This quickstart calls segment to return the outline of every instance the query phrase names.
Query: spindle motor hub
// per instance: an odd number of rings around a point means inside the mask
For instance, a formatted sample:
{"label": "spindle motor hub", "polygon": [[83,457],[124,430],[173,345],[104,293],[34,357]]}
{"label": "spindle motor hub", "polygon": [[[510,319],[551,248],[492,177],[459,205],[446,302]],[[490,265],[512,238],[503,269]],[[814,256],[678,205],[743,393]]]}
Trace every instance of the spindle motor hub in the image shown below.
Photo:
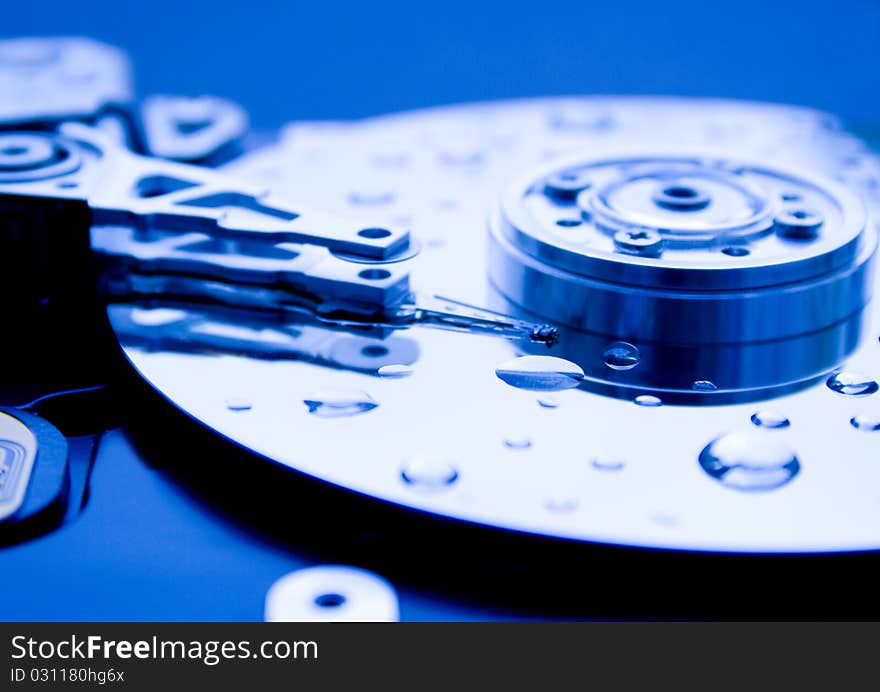
{"label": "spindle motor hub", "polygon": [[[566,328],[561,346],[566,356],[582,365],[592,383],[626,397],[645,389],[690,395],[766,397],[768,388],[793,387],[831,370],[858,344],[864,309],[871,296],[871,264],[878,240],[859,199],[837,184],[762,164],[684,155],[622,156],[562,162],[529,175],[507,188],[491,222],[489,276],[504,306],[551,320]],[[616,367],[606,356],[610,349],[629,350],[634,366]]]}

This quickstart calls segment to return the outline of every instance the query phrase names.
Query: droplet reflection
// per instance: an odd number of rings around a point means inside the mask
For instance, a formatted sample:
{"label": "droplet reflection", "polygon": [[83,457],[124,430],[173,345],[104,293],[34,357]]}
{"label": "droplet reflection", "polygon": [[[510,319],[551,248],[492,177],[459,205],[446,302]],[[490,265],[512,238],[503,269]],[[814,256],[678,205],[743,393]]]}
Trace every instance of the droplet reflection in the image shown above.
{"label": "droplet reflection", "polygon": [[322,390],[303,400],[310,413],[321,418],[335,418],[352,416],[368,412],[376,408],[378,404],[372,397],[364,392],[355,390]]}

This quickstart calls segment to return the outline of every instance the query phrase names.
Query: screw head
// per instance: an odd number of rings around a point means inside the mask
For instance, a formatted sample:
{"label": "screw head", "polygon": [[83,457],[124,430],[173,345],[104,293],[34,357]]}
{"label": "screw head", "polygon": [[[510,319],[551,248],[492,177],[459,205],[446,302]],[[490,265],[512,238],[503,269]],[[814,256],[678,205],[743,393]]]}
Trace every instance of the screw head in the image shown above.
{"label": "screw head", "polygon": [[579,193],[591,187],[592,181],[588,173],[584,171],[571,170],[562,172],[551,176],[545,181],[544,189],[544,193],[549,196],[558,200],[568,202],[573,200],[577,197]]}
{"label": "screw head", "polygon": [[824,222],[824,217],[820,212],[810,209],[796,208],[784,209],[777,214],[774,220],[776,231],[779,236],[791,240],[806,241],[813,240],[818,237],[820,229]]}
{"label": "screw head", "polygon": [[618,231],[613,237],[615,248],[620,253],[642,256],[657,257],[662,253],[664,241],[660,233],[652,229],[637,228]]}

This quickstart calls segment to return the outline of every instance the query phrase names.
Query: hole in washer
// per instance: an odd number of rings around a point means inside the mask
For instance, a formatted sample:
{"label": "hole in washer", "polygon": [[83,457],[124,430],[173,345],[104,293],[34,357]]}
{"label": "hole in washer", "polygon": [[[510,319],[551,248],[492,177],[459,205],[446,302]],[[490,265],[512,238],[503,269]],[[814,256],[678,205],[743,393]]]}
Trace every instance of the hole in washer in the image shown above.
{"label": "hole in washer", "polygon": [[370,239],[379,239],[387,237],[392,234],[390,230],[382,228],[366,228],[361,230],[357,234],[358,236]]}
{"label": "hole in washer", "polygon": [[556,225],[562,227],[574,227],[582,224],[582,220],[572,219],[560,219],[556,221]]}
{"label": "hole in washer", "polygon": [[383,269],[366,269],[359,272],[358,276],[363,279],[370,280],[380,280],[389,278],[391,275],[390,271]]}
{"label": "hole in washer", "polygon": [[698,191],[691,187],[677,185],[665,187],[662,193],[670,197],[681,199],[688,199],[698,197]]}
{"label": "hole in washer", "polygon": [[28,152],[28,148],[23,146],[8,146],[0,150],[0,154],[7,156],[19,156],[24,154]]}
{"label": "hole in washer", "polygon": [[727,256],[736,257],[742,257],[747,256],[751,253],[749,249],[741,246],[727,246],[720,251]]}
{"label": "hole in washer", "polygon": [[792,192],[790,193],[784,193],[780,196],[782,200],[788,202],[800,201],[802,199],[801,195],[797,193]]}
{"label": "hole in washer", "polygon": [[335,608],[342,605],[347,601],[344,595],[336,593],[326,593],[318,596],[314,599],[316,604],[320,607],[325,608]]}
{"label": "hole in washer", "polygon": [[794,218],[802,220],[810,217],[811,215],[810,213],[804,210],[796,210],[789,213]]}
{"label": "hole in washer", "polygon": [[59,182],[57,185],[58,188],[65,189],[70,189],[78,187],[78,183],[69,181],[67,182]]}
{"label": "hole in washer", "polygon": [[381,357],[386,355],[390,352],[387,347],[379,345],[366,345],[361,350],[362,355],[370,357]]}

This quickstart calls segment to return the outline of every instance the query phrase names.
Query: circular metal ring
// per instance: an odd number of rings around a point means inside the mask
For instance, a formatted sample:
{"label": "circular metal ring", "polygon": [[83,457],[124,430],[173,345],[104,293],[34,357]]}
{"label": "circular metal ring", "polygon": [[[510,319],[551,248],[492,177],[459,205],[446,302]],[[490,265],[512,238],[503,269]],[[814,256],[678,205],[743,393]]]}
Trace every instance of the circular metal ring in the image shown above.
{"label": "circular metal ring", "polygon": [[[534,172],[508,187],[501,201],[500,230],[517,247],[546,264],[582,276],[639,286],[697,290],[701,291],[758,288],[816,278],[850,264],[859,253],[860,236],[867,222],[861,200],[838,184],[767,166],[676,155],[651,157],[608,157],[597,161],[569,160]],[[824,231],[810,242],[793,244],[773,233],[776,213],[783,208],[782,194],[789,195],[796,189],[806,205],[824,215]],[[661,207],[652,198],[659,184],[698,184],[712,202],[700,210],[675,210]],[[663,256],[630,254],[624,258],[613,240],[618,231],[655,230],[664,240]],[[579,194],[574,204],[545,193],[546,182],[562,171],[589,171],[594,185]],[[750,253],[739,255],[734,263],[722,248],[746,243]],[[568,228],[557,221],[578,213],[585,222]]]}
{"label": "circular metal ring", "polygon": [[[871,297],[872,261],[878,241],[875,229],[868,227],[861,202],[839,186],[766,166],[659,156],[562,163],[556,170],[578,171],[595,182],[572,202],[547,192],[545,181],[556,175],[553,170],[534,173],[509,188],[490,224],[490,280],[509,304],[500,307],[553,321],[563,328],[562,351],[585,370],[588,380],[618,390],[631,399],[634,391],[705,393],[709,388],[694,388],[694,382],[712,382],[711,392],[741,394],[806,382],[836,367],[858,344],[863,312]],[[641,367],[619,372],[602,364],[601,352],[616,339],[634,343],[645,354]],[[570,227],[558,221],[571,215],[570,209],[581,212],[582,223]],[[797,192],[797,207],[790,204],[793,191]]]}
{"label": "circular metal ring", "polygon": [[693,211],[705,208],[711,201],[711,194],[698,186],[686,183],[673,182],[660,185],[652,197],[653,201],[660,206],[668,209]]}
{"label": "circular metal ring", "polygon": [[10,133],[0,135],[0,183],[28,182],[62,176],[77,171],[81,165],[81,157],[75,146],[64,139],[55,135],[43,133]]}

